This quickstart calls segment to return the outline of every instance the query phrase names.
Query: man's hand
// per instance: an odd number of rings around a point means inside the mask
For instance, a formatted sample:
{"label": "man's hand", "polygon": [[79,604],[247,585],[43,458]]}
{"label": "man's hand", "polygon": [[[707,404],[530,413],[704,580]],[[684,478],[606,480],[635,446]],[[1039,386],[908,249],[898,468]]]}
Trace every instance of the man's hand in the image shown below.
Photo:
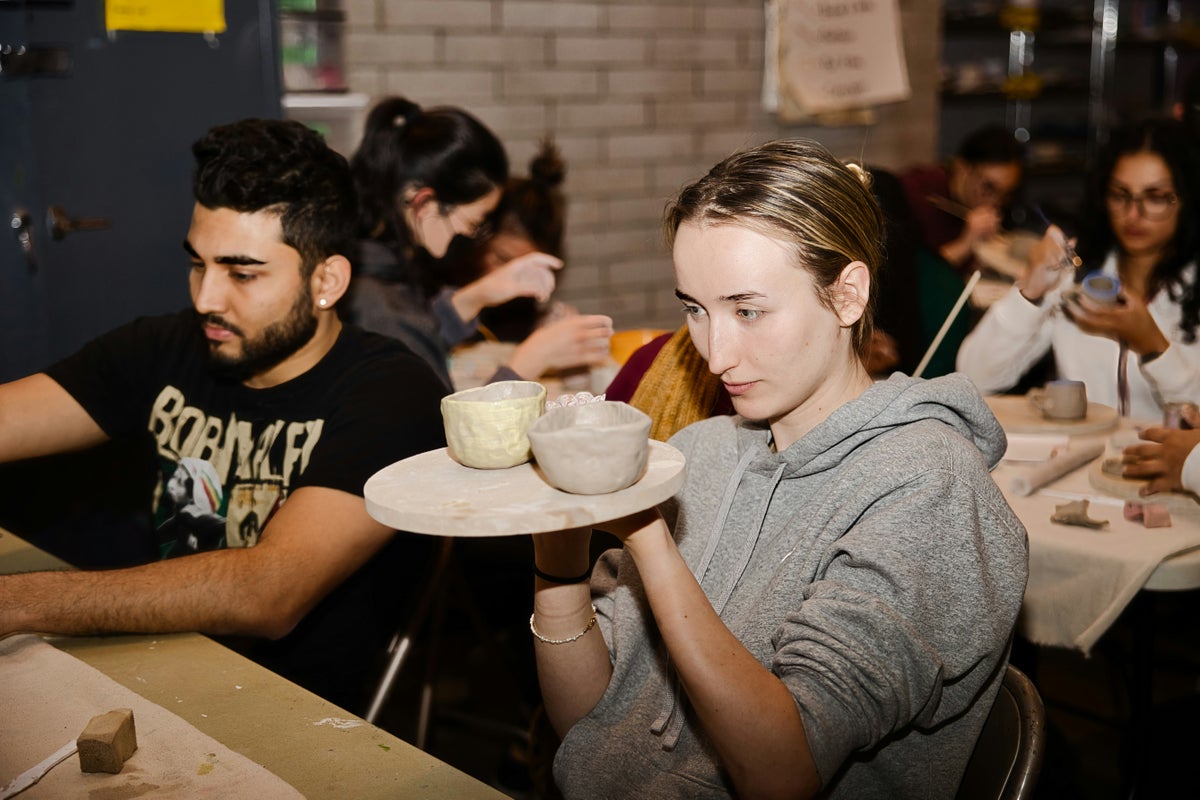
{"label": "man's hand", "polygon": [[1122,459],[1124,464],[1123,475],[1130,478],[1150,479],[1149,483],[1140,490],[1140,494],[1145,496],[1161,492],[1184,490],[1182,479],[1183,468],[1188,456],[1200,441],[1200,430],[1182,430],[1158,427],[1152,427],[1141,432],[1141,438],[1152,443],[1132,445],[1124,449]]}
{"label": "man's hand", "polygon": [[949,263],[955,266],[961,266],[970,258],[976,245],[999,232],[1002,219],[999,209],[991,205],[984,204],[968,210],[964,217],[964,228],[957,238],[941,246],[938,251],[940,256]]}
{"label": "man's hand", "polygon": [[984,241],[999,232],[1002,220],[1001,212],[995,206],[984,204],[975,207],[969,210],[964,219],[964,235],[971,245]]}

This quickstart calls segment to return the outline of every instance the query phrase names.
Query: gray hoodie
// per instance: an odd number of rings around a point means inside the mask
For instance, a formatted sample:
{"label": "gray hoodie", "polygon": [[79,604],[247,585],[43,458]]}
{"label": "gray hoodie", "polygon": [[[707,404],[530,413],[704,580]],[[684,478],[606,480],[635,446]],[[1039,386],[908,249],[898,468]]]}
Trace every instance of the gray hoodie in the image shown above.
{"label": "gray hoodie", "polygon": [[[828,798],[952,798],[999,686],[1027,575],[1027,535],[988,473],[1006,449],[1003,431],[971,382],[960,374],[922,381],[897,374],[844,405],[783,453],[772,453],[767,427],[738,417],[715,417],[687,427],[670,441],[687,456],[687,482],[662,509],[684,557],[725,624],[751,652],[791,690]],[[567,798],[714,798],[731,796],[733,788],[674,678],[631,558],[617,549],[602,556],[593,573],[592,591],[615,672],[598,705],[568,732],[555,759],[554,777]]]}

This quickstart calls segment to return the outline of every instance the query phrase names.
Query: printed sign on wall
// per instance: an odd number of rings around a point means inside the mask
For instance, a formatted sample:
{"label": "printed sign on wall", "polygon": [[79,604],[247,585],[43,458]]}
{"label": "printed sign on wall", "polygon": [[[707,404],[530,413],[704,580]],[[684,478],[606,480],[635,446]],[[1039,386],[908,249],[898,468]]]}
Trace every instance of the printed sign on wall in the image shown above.
{"label": "printed sign on wall", "polygon": [[865,108],[874,105],[908,99],[910,95],[897,0],[777,0],[777,78],[781,109],[790,106],[802,114],[819,115]]}
{"label": "printed sign on wall", "polygon": [[105,21],[107,30],[148,31],[194,33],[223,33],[226,29],[224,0],[109,0],[105,4]]}

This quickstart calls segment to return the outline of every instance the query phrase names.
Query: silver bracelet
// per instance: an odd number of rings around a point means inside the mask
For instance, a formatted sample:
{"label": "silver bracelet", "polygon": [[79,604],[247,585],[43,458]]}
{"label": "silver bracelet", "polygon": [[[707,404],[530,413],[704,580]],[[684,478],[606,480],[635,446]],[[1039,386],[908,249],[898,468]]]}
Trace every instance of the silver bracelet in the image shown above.
{"label": "silver bracelet", "polygon": [[529,624],[530,630],[533,636],[540,641],[547,644],[556,645],[571,643],[581,638],[585,635],[595,626],[597,619],[596,609],[593,603],[591,607],[591,616],[587,624],[583,630],[576,634],[570,637],[561,639],[555,639],[549,638],[538,632],[534,624],[534,618],[535,614],[531,614]]}

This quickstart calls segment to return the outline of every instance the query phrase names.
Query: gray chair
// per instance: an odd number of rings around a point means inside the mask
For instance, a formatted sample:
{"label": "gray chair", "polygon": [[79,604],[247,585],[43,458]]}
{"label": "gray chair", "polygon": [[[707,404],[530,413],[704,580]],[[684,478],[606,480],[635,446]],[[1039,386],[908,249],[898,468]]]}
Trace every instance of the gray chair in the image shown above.
{"label": "gray chair", "polygon": [[1001,687],[966,768],[957,796],[963,800],[1027,800],[1032,797],[1043,759],[1045,739],[1045,710],[1041,697],[1028,677],[1015,667],[1008,665]]}

